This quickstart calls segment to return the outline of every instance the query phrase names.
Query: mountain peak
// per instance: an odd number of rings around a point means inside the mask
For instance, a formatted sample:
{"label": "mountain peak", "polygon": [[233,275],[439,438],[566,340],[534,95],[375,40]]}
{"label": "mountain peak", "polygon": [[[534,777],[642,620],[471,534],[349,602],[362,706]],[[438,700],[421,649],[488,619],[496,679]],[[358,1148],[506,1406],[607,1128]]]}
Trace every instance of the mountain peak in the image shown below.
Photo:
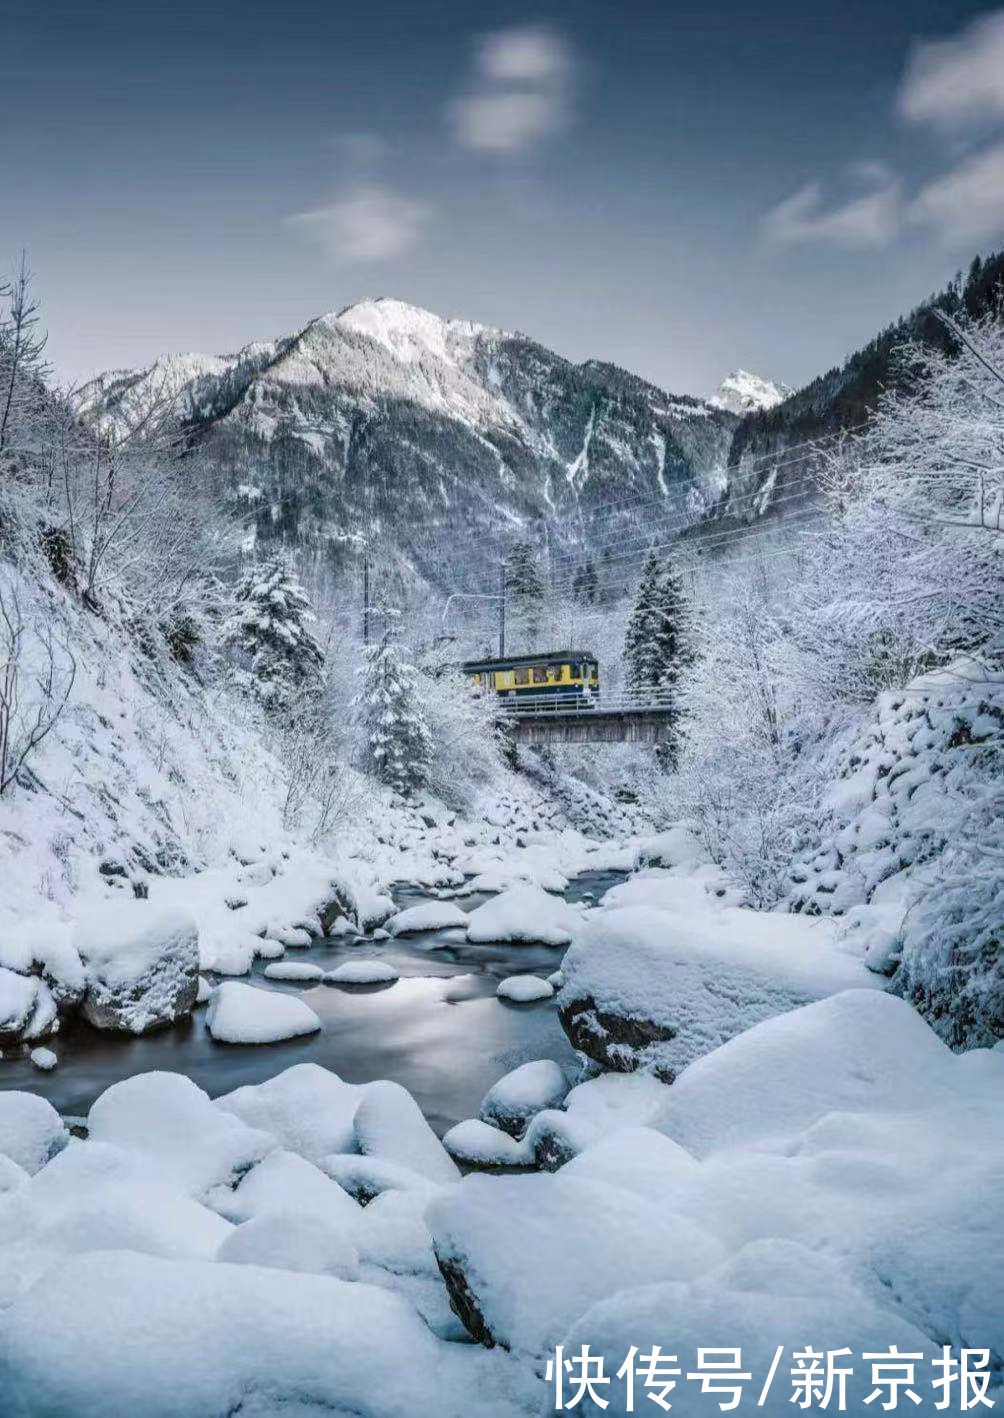
{"label": "mountain peak", "polygon": [[489,328],[472,322],[447,319],[425,309],[392,297],[366,298],[346,307],[337,313],[321,317],[321,323],[340,332],[351,331],[377,341],[397,359],[403,362],[413,362],[428,355],[452,364],[457,344],[469,343]]}
{"label": "mountain peak", "polygon": [[793,391],[786,384],[769,380],[743,369],[734,370],[723,380],[715,394],[707,401],[711,406],[737,414],[742,414],[769,409],[784,401]]}

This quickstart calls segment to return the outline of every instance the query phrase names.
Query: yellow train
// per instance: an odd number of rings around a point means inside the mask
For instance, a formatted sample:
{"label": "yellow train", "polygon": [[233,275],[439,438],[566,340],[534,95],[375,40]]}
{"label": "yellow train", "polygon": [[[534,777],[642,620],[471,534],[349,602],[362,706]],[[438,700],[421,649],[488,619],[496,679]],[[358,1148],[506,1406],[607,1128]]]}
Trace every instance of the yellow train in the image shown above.
{"label": "yellow train", "polygon": [[467,661],[461,667],[475,692],[492,691],[510,697],[554,696],[558,702],[566,702],[571,696],[580,696],[586,701],[599,690],[599,670],[597,658],[590,652],[578,650],[564,650],[511,657]]}

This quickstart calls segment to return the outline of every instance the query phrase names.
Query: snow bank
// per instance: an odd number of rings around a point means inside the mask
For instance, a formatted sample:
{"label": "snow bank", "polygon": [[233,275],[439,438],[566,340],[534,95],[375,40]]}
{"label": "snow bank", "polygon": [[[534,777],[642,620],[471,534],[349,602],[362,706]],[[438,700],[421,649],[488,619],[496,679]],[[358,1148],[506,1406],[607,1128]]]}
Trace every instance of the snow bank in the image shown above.
{"label": "snow bank", "polygon": [[839,943],[839,927],[833,922],[705,904],[688,910],[678,883],[659,880],[631,884],[632,888],[663,899],[670,888],[678,905],[672,911],[646,905],[618,906],[593,912],[561,963],[565,982],[559,996],[562,1022],[573,1045],[608,1069],[650,1068],[669,1081],[694,1060],[763,1019],[845,989],[881,986],[881,982]]}
{"label": "snow bank", "polygon": [[321,1021],[312,1009],[296,996],[261,989],[234,981],[227,981],[218,986],[209,1002],[206,1018],[209,1034],[219,1042],[234,1044],[267,1044],[316,1032],[321,1028]]}
{"label": "snow bank", "polygon": [[191,915],[177,909],[158,909],[149,901],[118,898],[91,906],[76,922],[74,945],[86,967],[87,987],[82,1006],[85,1017],[94,1027],[138,1034],[168,1024],[192,1011],[197,996],[199,967],[198,928]]}
{"label": "snow bank", "polygon": [[582,919],[578,910],[534,885],[513,887],[474,910],[470,915],[466,938],[472,942],[517,942],[546,944],[559,946],[568,944]]}

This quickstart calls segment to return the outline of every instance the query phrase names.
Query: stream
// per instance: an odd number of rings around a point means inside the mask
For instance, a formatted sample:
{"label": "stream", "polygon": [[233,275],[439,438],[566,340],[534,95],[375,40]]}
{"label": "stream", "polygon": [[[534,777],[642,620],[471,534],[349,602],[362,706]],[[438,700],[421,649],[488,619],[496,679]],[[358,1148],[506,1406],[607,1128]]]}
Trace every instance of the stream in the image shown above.
{"label": "stream", "polygon": [[[482,1097],[502,1074],[531,1059],[549,1058],[572,1065],[576,1058],[560,1026],[554,1000],[516,1006],[495,998],[499,979],[519,972],[547,976],[559,966],[565,947],[510,944],[470,945],[457,930],[440,930],[384,941],[323,938],[305,949],[287,950],[287,959],[316,964],[328,972],[348,958],[373,957],[388,961],[402,976],[394,985],[344,988],[323,983],[305,985],[264,979],[266,961],[256,962],[249,979],[259,987],[298,994],[322,1019],[321,1033],[270,1045],[219,1045],[207,1034],[204,1007],[174,1026],[136,1039],[98,1031],[80,1020],[66,1025],[53,1042],[60,1064],[51,1074],[38,1071],[27,1059],[3,1062],[0,1086],[42,1094],[65,1116],[85,1116],[97,1096],[114,1083],[138,1073],[161,1069],[185,1074],[215,1098],[245,1084],[261,1083],[295,1063],[316,1062],[351,1082],[392,1079],[410,1091],[439,1135],[461,1119],[476,1116]],[[611,870],[583,873],[564,892],[566,900],[599,899],[607,889],[625,879],[625,873]],[[432,898],[422,889],[402,883],[391,892],[400,909]],[[458,901],[470,911],[490,897],[478,894]]]}

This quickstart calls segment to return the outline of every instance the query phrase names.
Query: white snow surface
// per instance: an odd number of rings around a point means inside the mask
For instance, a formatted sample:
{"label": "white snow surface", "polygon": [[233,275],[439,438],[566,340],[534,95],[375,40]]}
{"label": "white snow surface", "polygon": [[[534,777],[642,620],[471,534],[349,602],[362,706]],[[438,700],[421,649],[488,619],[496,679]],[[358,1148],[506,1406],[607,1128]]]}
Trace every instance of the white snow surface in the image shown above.
{"label": "white snow surface", "polygon": [[260,988],[231,980],[220,983],[209,1002],[206,1017],[208,1032],[219,1042],[238,1044],[267,1044],[316,1032],[321,1028],[320,1020],[314,1011],[296,996]]}
{"label": "white snow surface", "polygon": [[709,405],[740,415],[751,412],[771,409],[783,401],[794,391],[783,383],[772,381],[740,368],[724,378],[716,392],[708,401]]}
{"label": "white snow surface", "polygon": [[485,1095],[479,1110],[480,1119],[515,1135],[521,1134],[530,1118],[543,1109],[556,1107],[564,1101],[569,1088],[564,1072],[557,1063],[548,1058],[528,1062],[507,1073]]}

